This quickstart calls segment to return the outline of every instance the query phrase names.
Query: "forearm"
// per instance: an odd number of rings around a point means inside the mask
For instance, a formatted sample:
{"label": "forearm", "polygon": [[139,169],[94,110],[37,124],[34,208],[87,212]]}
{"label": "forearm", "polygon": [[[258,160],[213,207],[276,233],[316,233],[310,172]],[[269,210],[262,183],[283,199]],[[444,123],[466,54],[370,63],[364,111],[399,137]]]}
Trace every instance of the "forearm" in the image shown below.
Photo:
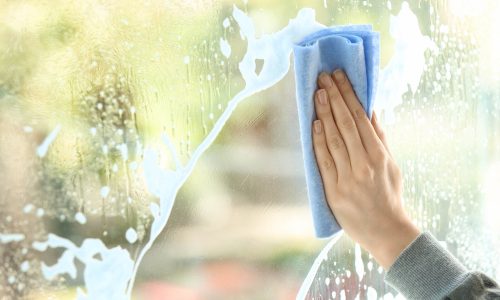
{"label": "forearm", "polygon": [[[483,274],[468,272],[465,267],[456,260],[451,253],[444,249],[434,237],[428,233],[423,233],[416,238],[399,256],[387,272],[385,281],[409,299],[493,299],[500,296],[500,291],[496,283]],[[492,295],[491,298],[487,298],[487,295]]]}

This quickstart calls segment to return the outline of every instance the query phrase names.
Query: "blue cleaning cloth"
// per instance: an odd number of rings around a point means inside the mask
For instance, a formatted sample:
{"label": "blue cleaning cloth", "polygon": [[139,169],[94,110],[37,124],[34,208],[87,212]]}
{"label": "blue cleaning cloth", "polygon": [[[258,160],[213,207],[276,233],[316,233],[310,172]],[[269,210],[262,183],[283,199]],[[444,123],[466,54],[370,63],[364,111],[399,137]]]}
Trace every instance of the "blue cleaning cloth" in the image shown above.
{"label": "blue cleaning cloth", "polygon": [[330,237],[342,229],[339,225],[328,205],[318,167],[315,158],[312,142],[312,123],[316,118],[314,106],[314,93],[317,89],[317,77],[322,71],[330,73],[337,69],[344,69],[359,99],[367,114],[371,118],[374,97],[375,97],[380,58],[379,34],[372,31],[371,25],[353,25],[327,28],[311,34],[294,47],[294,60],[296,87],[296,96],[298,109],[300,132],[305,168],[309,202],[313,218],[316,236],[320,238]]}

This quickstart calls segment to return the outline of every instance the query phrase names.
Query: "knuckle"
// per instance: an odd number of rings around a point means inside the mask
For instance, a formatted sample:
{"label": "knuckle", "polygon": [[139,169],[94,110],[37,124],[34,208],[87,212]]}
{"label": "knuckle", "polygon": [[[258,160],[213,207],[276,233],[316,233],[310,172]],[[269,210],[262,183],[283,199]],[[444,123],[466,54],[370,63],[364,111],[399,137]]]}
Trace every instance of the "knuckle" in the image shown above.
{"label": "knuckle", "polygon": [[377,147],[378,148],[373,149],[372,156],[373,159],[372,160],[375,166],[379,167],[384,166],[386,165],[388,157],[387,156],[385,152],[381,149]]}
{"label": "knuckle", "polygon": [[328,159],[324,159],[322,162],[322,166],[325,171],[327,171],[333,169],[334,165],[333,159],[329,158]]}
{"label": "knuckle", "polygon": [[316,153],[318,153],[320,151],[321,147],[321,143],[317,137],[313,136],[313,147]]}
{"label": "knuckle", "polygon": [[318,108],[317,110],[317,114],[319,119],[325,119],[331,115],[331,113],[328,109],[322,108]]}
{"label": "knuckle", "polygon": [[348,84],[344,76],[342,79],[337,79],[337,81],[336,82],[340,89],[344,90],[345,89],[348,87]]}
{"label": "knuckle", "polygon": [[341,127],[348,130],[352,130],[353,129],[355,125],[352,119],[348,117],[346,117],[341,120],[340,125]]}
{"label": "knuckle", "polygon": [[314,135],[313,138],[313,147],[316,154],[324,153],[323,152],[327,149],[323,149],[325,148],[324,141],[320,138]]}
{"label": "knuckle", "polygon": [[366,118],[366,114],[364,110],[361,108],[359,108],[354,111],[354,117],[358,120],[362,120]]}
{"label": "knuckle", "polygon": [[330,99],[333,101],[338,101],[343,98],[342,97],[341,94],[339,90],[336,86],[332,86],[329,91]]}
{"label": "knuckle", "polygon": [[359,182],[370,182],[374,176],[374,169],[370,164],[366,163],[357,168],[355,173],[354,176],[356,181]]}
{"label": "knuckle", "polygon": [[341,85],[340,89],[342,94],[345,99],[357,99],[357,97],[352,88],[348,83]]}
{"label": "knuckle", "polygon": [[362,175],[364,176],[371,177],[372,174],[373,176],[374,171],[371,165],[367,164],[366,164],[362,166],[360,170]]}
{"label": "knuckle", "polygon": [[402,172],[400,168],[396,165],[394,165],[393,170],[394,175],[398,178],[401,178],[402,176]]}
{"label": "knuckle", "polygon": [[314,138],[313,143],[314,152],[317,157],[322,157],[320,156],[325,154],[324,153],[328,151],[326,148],[326,147],[323,142],[319,141],[317,140],[319,139],[315,139]]}
{"label": "knuckle", "polygon": [[338,185],[335,193],[335,201],[333,201],[337,204],[341,203],[343,199],[344,199],[349,195],[345,184],[340,184]]}
{"label": "knuckle", "polygon": [[343,144],[343,142],[340,136],[336,134],[335,135],[331,135],[329,139],[328,140],[328,145],[331,150],[336,150],[340,149]]}

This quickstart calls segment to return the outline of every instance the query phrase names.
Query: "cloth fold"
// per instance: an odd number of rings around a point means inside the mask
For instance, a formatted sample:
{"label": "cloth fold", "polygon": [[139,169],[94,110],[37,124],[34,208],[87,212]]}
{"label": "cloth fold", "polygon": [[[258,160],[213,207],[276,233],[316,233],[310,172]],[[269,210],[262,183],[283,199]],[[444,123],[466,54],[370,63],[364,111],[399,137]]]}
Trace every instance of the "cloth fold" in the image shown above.
{"label": "cloth fold", "polygon": [[304,160],[309,202],[312,214],[316,236],[320,238],[328,238],[342,230],[327,203],[323,185],[315,158],[311,134],[312,122],[316,119],[313,96],[317,86],[317,76],[324,71],[330,73],[337,69],[344,69],[359,99],[367,114],[371,118],[378,76],[380,59],[380,48],[379,33],[372,31],[371,25],[351,25],[326,28],[311,34],[298,44],[294,46],[294,64],[296,87],[296,96],[298,111],[301,141]]}

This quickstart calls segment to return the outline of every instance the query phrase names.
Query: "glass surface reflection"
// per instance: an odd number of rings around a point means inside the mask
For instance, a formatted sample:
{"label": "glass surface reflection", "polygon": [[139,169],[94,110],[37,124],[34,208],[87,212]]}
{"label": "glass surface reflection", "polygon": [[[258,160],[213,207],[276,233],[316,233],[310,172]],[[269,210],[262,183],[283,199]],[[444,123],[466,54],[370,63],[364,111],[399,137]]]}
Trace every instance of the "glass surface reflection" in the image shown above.
{"label": "glass surface reflection", "polygon": [[[468,10],[466,1],[425,1],[417,4],[398,1],[273,1],[148,1],[140,4],[133,1],[30,1],[4,2],[0,7],[0,178],[0,299],[127,299],[294,299],[316,256],[328,241],[315,240],[308,208],[298,133],[293,76],[288,70],[286,51],[276,58],[247,56],[247,68],[240,69],[252,32],[246,26],[252,21],[256,38],[279,31],[305,7],[312,7],[320,24],[370,23],[381,33],[383,66],[377,104],[383,115],[393,152],[404,173],[406,206],[421,227],[433,233],[468,266],[500,279],[498,255],[483,255],[500,250],[500,228],[494,213],[498,208],[497,185],[500,138],[499,74],[494,62],[498,61],[499,43],[492,38],[500,9],[495,1],[486,1]],[[304,290],[308,299],[369,299],[397,297],[383,282],[383,271],[372,258],[344,236],[333,246]]]}

